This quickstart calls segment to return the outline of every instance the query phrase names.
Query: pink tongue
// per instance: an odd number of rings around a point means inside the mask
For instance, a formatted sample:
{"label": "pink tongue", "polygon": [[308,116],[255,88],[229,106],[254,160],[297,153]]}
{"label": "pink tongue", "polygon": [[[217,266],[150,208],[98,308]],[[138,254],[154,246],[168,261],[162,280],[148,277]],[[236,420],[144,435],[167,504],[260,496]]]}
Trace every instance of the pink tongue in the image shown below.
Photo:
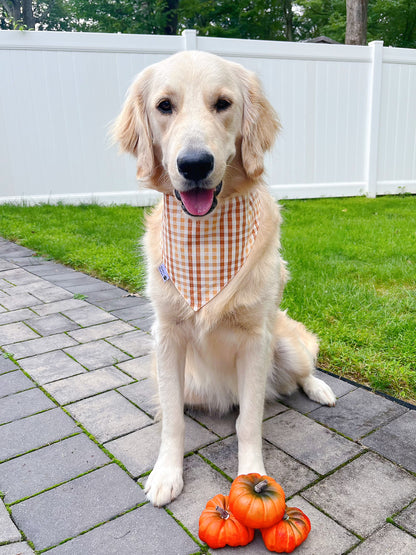
{"label": "pink tongue", "polygon": [[209,190],[203,189],[195,189],[188,192],[180,192],[181,199],[186,209],[191,215],[198,216],[202,216],[207,214],[211,208],[213,201],[214,193],[213,189]]}

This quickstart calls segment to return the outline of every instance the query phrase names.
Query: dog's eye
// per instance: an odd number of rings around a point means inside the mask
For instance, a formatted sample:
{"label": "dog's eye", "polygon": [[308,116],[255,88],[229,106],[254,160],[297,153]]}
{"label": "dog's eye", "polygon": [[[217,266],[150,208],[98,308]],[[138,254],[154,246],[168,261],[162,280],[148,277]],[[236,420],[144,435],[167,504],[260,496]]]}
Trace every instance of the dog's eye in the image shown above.
{"label": "dog's eye", "polygon": [[230,107],[232,103],[228,100],[224,98],[219,98],[215,104],[214,106],[216,111],[219,112],[225,111],[226,110]]}
{"label": "dog's eye", "polygon": [[170,100],[166,99],[164,99],[158,103],[157,108],[161,113],[166,114],[171,114],[173,110],[172,104],[171,104]]}

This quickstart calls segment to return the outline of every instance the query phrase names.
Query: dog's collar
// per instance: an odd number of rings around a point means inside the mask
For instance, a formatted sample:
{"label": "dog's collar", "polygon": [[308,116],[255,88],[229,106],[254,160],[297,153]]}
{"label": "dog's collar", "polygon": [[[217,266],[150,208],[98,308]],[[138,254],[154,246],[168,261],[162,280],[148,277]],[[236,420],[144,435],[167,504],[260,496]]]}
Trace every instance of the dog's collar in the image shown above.
{"label": "dog's collar", "polygon": [[194,311],[199,310],[217,295],[231,280],[243,266],[253,246],[259,227],[259,210],[260,202],[259,195],[256,191],[244,196],[235,196],[225,199],[215,211],[202,219],[194,219],[185,214],[179,202],[172,195],[164,195],[163,217],[161,238],[162,256],[162,264],[160,271],[164,280],[171,279],[177,289]]}

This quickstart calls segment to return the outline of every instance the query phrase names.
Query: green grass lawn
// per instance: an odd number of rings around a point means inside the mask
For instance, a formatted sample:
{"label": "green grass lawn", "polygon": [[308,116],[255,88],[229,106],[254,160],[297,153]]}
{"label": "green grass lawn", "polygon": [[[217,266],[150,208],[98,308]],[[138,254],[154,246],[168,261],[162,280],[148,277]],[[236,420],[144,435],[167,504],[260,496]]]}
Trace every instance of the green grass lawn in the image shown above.
{"label": "green grass lawn", "polygon": [[[405,195],[396,197],[332,199],[297,201],[282,201],[284,223],[282,229],[283,255],[288,262],[292,278],[285,292],[283,305],[292,317],[303,322],[321,338],[321,349],[318,364],[324,368],[405,400],[416,402],[416,196]],[[33,249],[40,255],[50,257],[134,291],[142,291],[144,286],[144,269],[138,242],[143,231],[144,209],[126,206],[54,206],[46,205],[35,207],[6,205],[0,207],[0,235]]]}

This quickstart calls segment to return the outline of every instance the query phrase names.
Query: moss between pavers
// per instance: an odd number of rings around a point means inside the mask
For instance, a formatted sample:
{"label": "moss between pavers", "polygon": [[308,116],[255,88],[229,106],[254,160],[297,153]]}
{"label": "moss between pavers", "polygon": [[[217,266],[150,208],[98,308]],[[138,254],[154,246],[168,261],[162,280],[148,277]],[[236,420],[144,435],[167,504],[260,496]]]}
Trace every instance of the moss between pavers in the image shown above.
{"label": "moss between pavers", "polygon": [[182,522],[177,519],[172,512],[167,507],[163,507],[166,513],[170,515],[175,521],[187,534],[190,538],[203,548],[204,548],[204,544],[202,544],[200,540],[194,537],[193,535]]}

